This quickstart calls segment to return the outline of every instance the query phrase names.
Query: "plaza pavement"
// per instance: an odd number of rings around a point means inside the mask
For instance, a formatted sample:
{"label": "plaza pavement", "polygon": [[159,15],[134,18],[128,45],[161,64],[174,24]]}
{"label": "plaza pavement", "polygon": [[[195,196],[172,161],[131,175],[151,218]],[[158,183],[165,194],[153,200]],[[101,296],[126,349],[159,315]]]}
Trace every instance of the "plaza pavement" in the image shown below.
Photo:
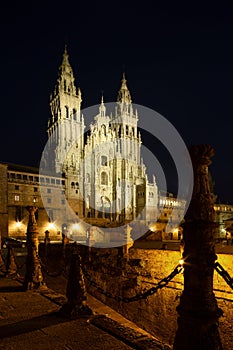
{"label": "plaza pavement", "polygon": [[22,287],[22,283],[13,278],[0,277],[0,350],[86,350],[127,350],[131,349],[146,350],[167,350],[171,348],[163,344],[139,327],[93,297],[89,295],[87,301],[94,314],[93,316],[71,319],[62,317],[59,313],[61,306],[66,300],[66,296],[46,287],[40,291],[23,291]]}

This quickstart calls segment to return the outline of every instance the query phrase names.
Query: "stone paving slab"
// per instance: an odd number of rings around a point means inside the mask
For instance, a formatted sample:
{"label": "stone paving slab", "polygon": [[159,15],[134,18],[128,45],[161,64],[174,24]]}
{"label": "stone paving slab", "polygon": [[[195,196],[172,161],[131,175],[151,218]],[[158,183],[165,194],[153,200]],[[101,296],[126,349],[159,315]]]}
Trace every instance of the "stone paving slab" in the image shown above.
{"label": "stone paving slab", "polygon": [[22,284],[16,280],[4,278],[0,278],[0,350],[26,350],[30,349],[55,350],[76,350],[92,349],[111,350],[127,350],[131,349],[146,350],[167,350],[171,348],[163,344],[158,340],[142,329],[93,297],[88,295],[88,305],[92,308],[94,315],[88,318],[68,319],[63,318],[59,313],[60,308],[66,301],[66,297],[48,288],[42,288],[40,292],[29,291],[25,292],[22,289]]}

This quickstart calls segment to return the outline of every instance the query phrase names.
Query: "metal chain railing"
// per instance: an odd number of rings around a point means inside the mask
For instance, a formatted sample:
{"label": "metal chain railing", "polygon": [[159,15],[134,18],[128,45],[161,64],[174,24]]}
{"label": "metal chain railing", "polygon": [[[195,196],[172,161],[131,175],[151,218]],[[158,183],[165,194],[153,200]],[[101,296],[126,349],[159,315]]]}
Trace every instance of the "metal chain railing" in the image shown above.
{"label": "metal chain railing", "polygon": [[177,275],[183,271],[183,267],[179,264],[175,268],[168,276],[159,281],[157,285],[145,291],[146,292],[139,293],[131,297],[123,297],[114,295],[110,292],[106,291],[96,283],[96,282],[92,280],[90,276],[83,266],[82,267],[82,268],[84,275],[92,286],[94,286],[97,290],[99,292],[109,298],[111,298],[117,301],[118,302],[124,302],[126,303],[136,301],[147,298],[149,296],[155,294],[158,290],[163,288],[164,287]]}
{"label": "metal chain railing", "polygon": [[219,274],[226,282],[231,288],[232,290],[233,288],[233,279],[229,274],[219,262],[215,262],[214,267],[215,269]]}
{"label": "metal chain railing", "polygon": [[63,273],[67,278],[66,274],[67,276],[67,266],[68,265],[64,264],[59,271],[55,271],[53,272],[49,271],[46,265],[48,264],[44,264],[40,257],[38,256],[40,255],[37,255],[41,266],[45,273],[50,277],[58,277],[62,275]]}

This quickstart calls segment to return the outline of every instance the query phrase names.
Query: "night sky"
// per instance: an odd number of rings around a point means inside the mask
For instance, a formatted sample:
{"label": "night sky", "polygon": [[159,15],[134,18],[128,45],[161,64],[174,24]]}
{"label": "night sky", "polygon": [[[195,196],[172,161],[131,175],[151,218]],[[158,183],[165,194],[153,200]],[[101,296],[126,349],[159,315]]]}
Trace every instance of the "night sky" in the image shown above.
{"label": "night sky", "polygon": [[[77,2],[50,2],[44,5],[38,2],[31,5],[15,5],[11,2],[1,6],[1,86],[1,118],[0,161],[29,165],[38,165],[43,148],[47,140],[46,129],[49,116],[49,96],[56,81],[58,69],[66,42],[75,77],[76,86],[80,86],[83,96],[83,108],[100,103],[102,91],[106,102],[115,102],[123,73],[125,71],[133,102],[153,109],[169,120],[180,134],[187,146],[194,144],[210,143],[215,149],[211,171],[219,201],[233,203],[233,184],[232,179],[233,169],[232,142],[233,120],[233,7],[227,3],[218,7],[187,7],[165,4],[164,8],[157,6],[153,8],[144,2],[137,4],[126,2],[90,2],[84,5]],[[147,146],[155,151],[152,143]]]}

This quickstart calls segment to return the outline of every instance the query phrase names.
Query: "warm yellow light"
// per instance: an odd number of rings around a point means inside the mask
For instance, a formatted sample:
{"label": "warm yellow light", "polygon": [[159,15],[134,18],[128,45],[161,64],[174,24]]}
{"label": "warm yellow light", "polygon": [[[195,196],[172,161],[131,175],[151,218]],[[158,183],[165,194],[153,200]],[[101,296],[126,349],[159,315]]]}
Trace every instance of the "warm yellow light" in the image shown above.
{"label": "warm yellow light", "polygon": [[19,221],[17,221],[15,225],[18,229],[19,228],[21,227],[21,222]]}
{"label": "warm yellow light", "polygon": [[183,268],[184,262],[184,261],[185,260],[181,259],[180,258],[179,263]]}
{"label": "warm yellow light", "polygon": [[76,224],[73,224],[72,229],[75,230],[79,230],[80,229],[80,225],[78,223],[74,223]]}
{"label": "warm yellow light", "polygon": [[54,223],[49,223],[48,225],[48,229],[56,229],[56,227]]}

